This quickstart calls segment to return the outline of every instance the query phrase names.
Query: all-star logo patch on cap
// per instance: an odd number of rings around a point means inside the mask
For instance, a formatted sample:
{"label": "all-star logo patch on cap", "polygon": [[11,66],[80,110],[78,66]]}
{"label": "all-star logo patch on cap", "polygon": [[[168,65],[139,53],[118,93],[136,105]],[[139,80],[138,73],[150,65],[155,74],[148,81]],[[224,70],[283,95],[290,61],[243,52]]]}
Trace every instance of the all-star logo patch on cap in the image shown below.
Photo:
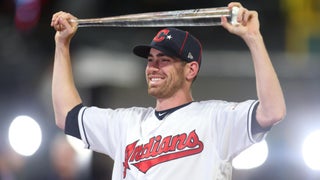
{"label": "all-star logo patch on cap", "polygon": [[174,28],[167,28],[160,30],[149,45],[139,45],[134,47],[133,52],[138,56],[145,58],[149,57],[150,49],[152,48],[156,49],[162,52],[168,56],[177,57],[185,61],[190,62],[195,61],[201,64],[202,50],[202,46],[198,39],[197,39],[192,35],[189,32]]}

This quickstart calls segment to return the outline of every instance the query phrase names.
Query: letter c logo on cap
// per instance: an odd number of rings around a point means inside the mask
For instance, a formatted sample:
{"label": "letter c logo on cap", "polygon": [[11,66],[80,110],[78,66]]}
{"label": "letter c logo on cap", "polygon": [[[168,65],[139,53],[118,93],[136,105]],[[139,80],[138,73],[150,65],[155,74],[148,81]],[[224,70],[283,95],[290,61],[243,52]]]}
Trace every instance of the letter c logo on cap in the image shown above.
{"label": "letter c logo on cap", "polygon": [[169,33],[169,29],[164,29],[160,31],[159,31],[155,37],[154,37],[153,41],[156,42],[160,42],[164,40],[168,34]]}

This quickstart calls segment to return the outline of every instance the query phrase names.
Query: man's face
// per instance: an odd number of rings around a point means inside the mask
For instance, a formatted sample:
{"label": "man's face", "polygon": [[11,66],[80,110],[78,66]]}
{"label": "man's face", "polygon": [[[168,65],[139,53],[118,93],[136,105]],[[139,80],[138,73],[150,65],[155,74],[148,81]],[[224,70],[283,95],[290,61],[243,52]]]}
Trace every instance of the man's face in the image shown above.
{"label": "man's face", "polygon": [[185,86],[185,76],[184,69],[186,62],[182,61],[177,58],[170,57],[163,54],[161,51],[151,48],[150,53],[148,57],[148,63],[146,67],[146,78],[148,86],[148,93],[153,96],[157,98],[168,98],[173,96],[177,91],[182,90]]}

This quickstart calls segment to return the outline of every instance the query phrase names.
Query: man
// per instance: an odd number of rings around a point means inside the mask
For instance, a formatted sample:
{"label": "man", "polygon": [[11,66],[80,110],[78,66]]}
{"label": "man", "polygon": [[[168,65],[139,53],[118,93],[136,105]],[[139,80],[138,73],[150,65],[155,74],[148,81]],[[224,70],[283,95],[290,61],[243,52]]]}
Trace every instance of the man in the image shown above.
{"label": "man", "polygon": [[157,99],[155,108],[146,108],[138,107],[114,109],[106,109],[84,106],[74,84],[72,73],[69,50],[70,42],[77,29],[76,23],[70,23],[69,19],[76,18],[69,13],[60,12],[53,15],[51,26],[57,30],[55,37],[56,46],[52,87],[53,102],[56,124],[68,134],[82,139],[87,148],[109,155],[114,160],[113,179],[231,179],[232,172],[231,160],[237,154],[254,143],[261,141],[272,126],[284,118],[286,110],[283,94],[276,74],[270,60],[259,30],[258,12],[248,10],[242,7],[240,3],[230,3],[228,7],[238,6],[240,10],[237,19],[239,25],[234,26],[228,23],[225,17],[221,18],[222,26],[230,32],[241,37],[247,45],[251,53],[255,71],[258,101],[250,100],[238,103],[213,100],[197,102],[192,99],[191,86],[197,75],[200,67],[202,48],[200,42],[188,32],[173,28],[167,28],[160,31],[154,38],[150,45],[143,45],[134,47],[134,54],[148,59],[145,72],[148,89],[148,93]]}

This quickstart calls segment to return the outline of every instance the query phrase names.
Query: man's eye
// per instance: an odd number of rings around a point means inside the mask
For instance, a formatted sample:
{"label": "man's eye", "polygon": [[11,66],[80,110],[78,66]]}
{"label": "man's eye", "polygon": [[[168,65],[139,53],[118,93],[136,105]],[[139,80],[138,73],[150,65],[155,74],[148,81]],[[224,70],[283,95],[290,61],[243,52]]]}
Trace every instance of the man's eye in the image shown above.
{"label": "man's eye", "polygon": [[162,59],[161,62],[169,62],[171,60],[167,59]]}

